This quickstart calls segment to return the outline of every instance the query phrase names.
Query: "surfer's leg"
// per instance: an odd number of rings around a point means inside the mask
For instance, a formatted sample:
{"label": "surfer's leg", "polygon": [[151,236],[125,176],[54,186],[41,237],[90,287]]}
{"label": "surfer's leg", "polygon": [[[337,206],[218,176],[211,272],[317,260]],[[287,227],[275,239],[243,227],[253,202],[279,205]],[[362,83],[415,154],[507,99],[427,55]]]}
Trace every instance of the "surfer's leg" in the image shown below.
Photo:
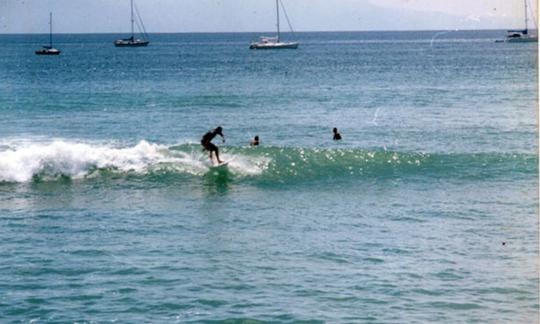
{"label": "surfer's leg", "polygon": [[222,163],[223,161],[220,160],[219,155],[219,150],[217,146],[211,143],[209,146],[210,146],[210,150],[214,152],[215,152],[216,158],[218,163]]}
{"label": "surfer's leg", "polygon": [[222,163],[223,161],[220,160],[219,155],[219,150],[216,146],[215,150],[216,156],[218,163]]}
{"label": "surfer's leg", "polygon": [[215,153],[218,164],[224,162],[220,160],[219,156],[219,152],[218,147],[211,143],[208,146],[208,150],[210,151],[210,155],[212,155],[213,151]]}
{"label": "surfer's leg", "polygon": [[208,151],[209,153],[210,164],[211,163],[213,163],[213,152],[215,147],[216,146],[211,143],[207,143],[209,142],[203,143],[202,141],[201,145],[202,144],[204,148],[203,150]]}

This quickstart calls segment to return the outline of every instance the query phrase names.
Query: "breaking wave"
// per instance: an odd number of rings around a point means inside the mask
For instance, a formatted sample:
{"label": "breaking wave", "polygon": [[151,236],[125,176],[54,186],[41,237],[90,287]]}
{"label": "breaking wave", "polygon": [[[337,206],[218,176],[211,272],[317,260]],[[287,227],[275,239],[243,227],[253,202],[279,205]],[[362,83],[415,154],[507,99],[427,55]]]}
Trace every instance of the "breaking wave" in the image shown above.
{"label": "breaking wave", "polygon": [[[536,155],[504,153],[448,154],[407,153],[353,149],[330,149],[275,147],[224,147],[221,158],[231,161],[227,171],[235,179],[255,179],[263,181],[283,182],[336,178],[343,179],[365,177],[400,177],[413,176],[473,178],[495,177],[510,174],[515,176],[521,174],[538,174],[538,159]],[[200,177],[217,171],[210,168],[210,164],[206,153],[202,152],[199,145],[187,144],[169,146],[142,141],[133,146],[126,147],[110,144],[92,144],[58,140],[50,142],[35,142],[9,143],[0,145],[0,182],[21,182],[54,180],[64,176],[73,179],[81,179],[108,174],[134,174],[142,176],[157,174],[178,174],[190,177]]]}

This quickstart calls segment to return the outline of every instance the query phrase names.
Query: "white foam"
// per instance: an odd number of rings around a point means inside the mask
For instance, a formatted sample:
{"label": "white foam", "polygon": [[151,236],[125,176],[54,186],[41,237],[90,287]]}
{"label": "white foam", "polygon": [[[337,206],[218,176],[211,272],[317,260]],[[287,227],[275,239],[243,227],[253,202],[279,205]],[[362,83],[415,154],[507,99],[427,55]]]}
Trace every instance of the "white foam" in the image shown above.
{"label": "white foam", "polygon": [[262,156],[251,156],[235,155],[223,154],[223,158],[226,160],[231,160],[229,164],[229,169],[234,173],[245,176],[255,176],[260,174],[268,168],[269,163],[271,160],[270,158]]}
{"label": "white foam", "polygon": [[[35,176],[49,177],[68,176],[72,178],[81,178],[87,176],[95,169],[108,169],[118,172],[126,172],[145,173],[158,170],[186,173],[196,175],[202,175],[208,171],[207,155],[197,151],[189,153],[176,150],[169,150],[167,146],[148,142],[143,140],[134,146],[122,148],[116,147],[111,144],[83,143],[72,142],[64,140],[55,140],[51,142],[18,141],[9,143],[3,142],[0,148],[0,182],[29,182]],[[231,172],[244,176],[256,175],[262,173],[268,164],[266,160],[260,158],[237,155],[233,156],[225,154],[224,158],[233,159],[230,165]]]}

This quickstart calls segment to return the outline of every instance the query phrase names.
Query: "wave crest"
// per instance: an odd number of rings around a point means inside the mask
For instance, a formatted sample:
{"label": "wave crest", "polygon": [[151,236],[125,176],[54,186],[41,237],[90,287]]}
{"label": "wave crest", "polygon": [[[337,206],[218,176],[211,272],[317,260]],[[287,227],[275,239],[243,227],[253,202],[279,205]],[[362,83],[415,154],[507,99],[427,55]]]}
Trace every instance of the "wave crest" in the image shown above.
{"label": "wave crest", "polygon": [[[334,149],[266,147],[243,148],[239,147],[227,147],[221,154],[223,159],[231,160],[228,172],[236,178],[255,178],[261,181],[282,182],[302,181],[316,179],[403,176],[491,177],[509,174],[538,174],[538,159],[535,155],[504,153],[450,154],[402,153],[398,152],[372,151],[357,149]],[[27,182],[36,179],[42,180],[55,179],[60,177],[81,178],[90,177],[103,171],[141,175],[171,173],[197,177],[211,174],[207,154],[202,152],[199,145],[191,144],[183,144],[169,147],[164,145],[142,141],[131,147],[117,147],[110,145],[79,143],[60,140],[47,143],[24,142],[15,144],[0,145],[0,182]]]}
{"label": "wave crest", "polygon": [[[0,152],[0,182],[27,182],[37,177],[41,179],[54,179],[60,177],[81,178],[89,176],[95,171],[104,170],[123,173],[130,172],[140,174],[160,171],[200,175],[208,172],[209,168],[206,156],[193,148],[190,152],[176,151],[170,150],[167,146],[141,141],[133,147],[119,148],[108,145],[97,145],[81,143],[75,143],[58,140],[50,143],[34,143],[19,145],[5,145]],[[248,175],[262,173],[261,168],[242,159],[238,159],[231,165],[231,169],[239,170]]]}

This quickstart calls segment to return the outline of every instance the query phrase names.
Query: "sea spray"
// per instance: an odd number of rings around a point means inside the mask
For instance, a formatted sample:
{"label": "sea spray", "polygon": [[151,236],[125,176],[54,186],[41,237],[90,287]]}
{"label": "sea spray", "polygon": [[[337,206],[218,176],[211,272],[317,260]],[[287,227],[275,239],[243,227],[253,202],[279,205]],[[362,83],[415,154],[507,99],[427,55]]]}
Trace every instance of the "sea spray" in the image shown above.
{"label": "sea spray", "polygon": [[182,162],[189,157],[171,157],[166,154],[166,147],[158,144],[153,144],[143,141],[132,147],[124,148],[116,148],[106,145],[97,145],[57,140],[48,144],[32,144],[6,149],[0,152],[0,181],[9,182],[26,182],[37,176],[45,176],[50,177],[65,176],[75,178],[80,178],[86,175],[93,169],[109,169],[121,172],[144,172],[148,167],[157,163],[174,162]]}
{"label": "sea spray", "polygon": [[[192,145],[183,145],[184,151],[170,149],[164,145],[142,141],[131,147],[115,147],[111,145],[104,145],[56,140],[49,143],[27,143],[12,145],[4,145],[0,153],[0,182],[27,182],[37,178],[44,180],[55,179],[59,177],[82,178],[97,170],[106,170],[118,173],[126,173],[145,174],[159,172],[168,172],[195,175],[202,175],[208,172],[210,164],[206,155]],[[261,173],[268,163],[264,158],[255,160],[253,158],[237,156],[230,164],[230,169],[240,175],[255,175]],[[229,158],[226,153],[224,157]]]}

